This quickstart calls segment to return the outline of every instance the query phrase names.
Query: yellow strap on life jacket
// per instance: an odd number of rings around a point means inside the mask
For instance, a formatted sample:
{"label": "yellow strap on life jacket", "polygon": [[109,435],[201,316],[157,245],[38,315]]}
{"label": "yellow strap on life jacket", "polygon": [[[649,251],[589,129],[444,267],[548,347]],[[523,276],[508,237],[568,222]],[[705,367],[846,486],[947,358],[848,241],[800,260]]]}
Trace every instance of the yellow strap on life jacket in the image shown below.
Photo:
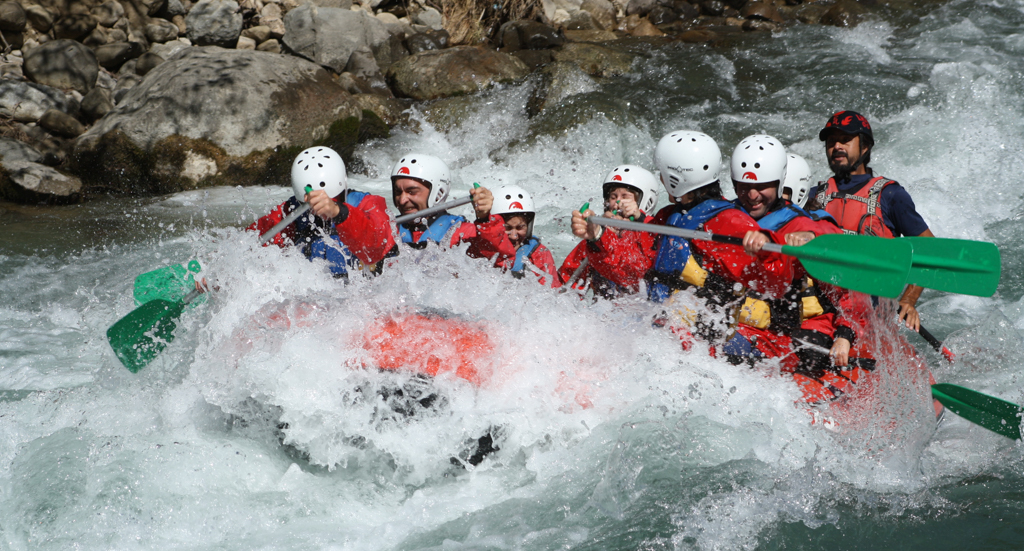
{"label": "yellow strap on life jacket", "polygon": [[739,323],[761,329],[767,328],[771,323],[771,313],[769,305],[764,301],[756,299],[747,296],[739,307],[735,315],[735,320]]}
{"label": "yellow strap on life jacket", "polygon": [[[824,312],[823,308],[817,297],[817,291],[813,295],[801,297],[801,319],[806,320],[823,314]],[[814,286],[814,280],[810,278],[806,278],[804,290],[806,290]]]}
{"label": "yellow strap on life jacket", "polygon": [[681,279],[687,283],[699,287],[703,287],[709,273],[699,265],[691,254],[688,258],[681,275]]}

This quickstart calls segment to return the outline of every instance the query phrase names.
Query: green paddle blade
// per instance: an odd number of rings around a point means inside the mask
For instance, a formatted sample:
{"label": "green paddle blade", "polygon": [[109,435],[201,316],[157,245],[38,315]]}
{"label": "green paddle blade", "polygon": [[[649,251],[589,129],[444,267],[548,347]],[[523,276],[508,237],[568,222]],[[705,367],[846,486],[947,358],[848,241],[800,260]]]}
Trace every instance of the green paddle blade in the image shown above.
{"label": "green paddle blade", "polygon": [[[196,260],[192,260],[187,265],[174,265],[161,268],[137,276],[134,283],[134,296],[137,306],[156,299],[174,302],[179,301],[195,288],[195,275],[201,271],[200,263]],[[201,297],[202,300],[193,301],[197,304],[205,301],[205,297]]]}
{"label": "green paddle blade", "polygon": [[932,388],[932,396],[947,408],[959,416],[982,427],[1017,441],[1021,438],[1020,425],[1022,408],[1015,404],[966,388],[951,384],[934,384]]}
{"label": "green paddle blade", "polygon": [[999,283],[1001,267],[1000,251],[993,243],[965,240],[928,237],[908,237],[902,239],[910,242],[913,247],[913,261],[908,282],[922,287],[955,293],[986,297],[993,295]]}
{"label": "green paddle blade", "polygon": [[140,306],[118,321],[107,330],[107,337],[112,349],[125,367],[135,373],[152,361],[174,338],[173,333],[176,326],[175,321],[181,314],[185,306],[182,301],[174,302],[158,299],[154,299]]}
{"label": "green paddle blade", "polygon": [[814,278],[841,287],[883,297],[896,298],[903,292],[912,262],[913,249],[910,243],[899,240],[859,235],[828,234],[819,236],[799,247],[782,246],[782,253],[799,258],[805,269]]}

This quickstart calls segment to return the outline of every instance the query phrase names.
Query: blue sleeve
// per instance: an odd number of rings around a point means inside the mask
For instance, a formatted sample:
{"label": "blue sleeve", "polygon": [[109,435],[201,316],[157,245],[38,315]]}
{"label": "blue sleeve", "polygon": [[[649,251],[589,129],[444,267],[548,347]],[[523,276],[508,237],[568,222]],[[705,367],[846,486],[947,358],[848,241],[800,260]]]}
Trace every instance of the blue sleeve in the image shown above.
{"label": "blue sleeve", "polygon": [[927,224],[916,210],[916,206],[908,192],[898,184],[893,184],[885,187],[879,198],[885,224],[893,231],[896,236],[918,236],[928,229]]}

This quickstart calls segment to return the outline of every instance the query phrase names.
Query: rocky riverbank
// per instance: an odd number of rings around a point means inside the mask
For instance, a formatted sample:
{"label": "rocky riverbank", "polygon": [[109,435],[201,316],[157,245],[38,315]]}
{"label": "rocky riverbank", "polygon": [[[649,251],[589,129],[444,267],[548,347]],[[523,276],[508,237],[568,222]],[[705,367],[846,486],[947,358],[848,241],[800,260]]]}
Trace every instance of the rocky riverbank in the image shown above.
{"label": "rocky riverbank", "polygon": [[630,72],[637,50],[622,45],[629,40],[694,42],[715,47],[744,32],[775,33],[792,24],[855,25],[864,17],[884,17],[918,8],[922,1],[840,0],[516,0],[502,4],[464,0],[243,0],[8,0],[0,5],[0,200],[27,203],[74,203],[102,194],[155,195],[209,186],[285,183],[292,157],[305,147],[324,143],[340,151],[352,167],[351,153],[359,141],[387,136],[393,126],[410,124],[404,112],[414,102],[470,94],[496,84],[514,82],[540,73],[529,112],[538,113],[574,92],[565,82],[615,77]]}

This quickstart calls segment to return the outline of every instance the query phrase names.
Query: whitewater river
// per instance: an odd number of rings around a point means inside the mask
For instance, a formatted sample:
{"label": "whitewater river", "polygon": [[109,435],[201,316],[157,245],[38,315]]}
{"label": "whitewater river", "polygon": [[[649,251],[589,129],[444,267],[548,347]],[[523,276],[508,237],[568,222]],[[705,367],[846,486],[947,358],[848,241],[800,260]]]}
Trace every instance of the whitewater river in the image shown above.
{"label": "whitewater river", "polygon": [[[928,393],[904,364],[878,375],[891,391],[861,415],[827,431],[794,402],[800,393],[770,368],[753,370],[710,359],[700,345],[685,353],[671,334],[651,327],[652,306],[638,299],[592,305],[504,275],[459,254],[404,252],[382,277],[343,284],[291,251],[258,247],[242,228],[289,194],[283,187],[211,190],[145,200],[102,200],[70,208],[1,207],[0,236],[0,549],[931,549],[1024,547],[1024,466],[1021,445],[947,414],[938,428],[918,406]],[[798,26],[771,37],[742,37],[722,47],[634,45],[641,54],[631,75],[607,83],[576,82],[578,93],[532,120],[524,116],[532,82],[418,111],[421,132],[399,131],[356,152],[367,173],[352,177],[351,187],[389,196],[388,170],[399,154],[413,149],[441,156],[455,168],[460,196],[476,181],[491,187],[513,182],[533,191],[539,210],[536,231],[560,261],[575,243],[568,231],[569,211],[599,195],[601,178],[614,165],[627,162],[649,166],[656,139],[669,130],[698,129],[716,138],[727,154],[745,134],[768,132],[808,159],[818,179],[828,175],[818,131],[832,111],[855,108],[872,120],[878,144],[872,160],[876,170],[905,184],[937,236],[995,241],[1002,248],[1004,271],[998,294],[984,299],[927,291],[920,306],[925,324],[960,355],[956,365],[946,365],[915,335],[907,335],[928,361],[936,378],[1022,403],[1022,202],[1024,178],[1024,1],[957,1],[889,22],[873,21],[852,29]],[[369,370],[359,336],[380,317],[426,310],[443,312],[487,332],[492,349],[476,366],[485,380],[478,388],[456,377],[440,377],[430,389],[439,399],[407,418],[384,403],[382,389],[420,384],[407,375]],[[196,258],[220,291],[182,316],[175,341],[148,367],[132,375],[113,357],[105,329],[133,309],[132,280],[137,274]],[[468,445],[490,432],[501,449],[474,468],[461,463]]]}

